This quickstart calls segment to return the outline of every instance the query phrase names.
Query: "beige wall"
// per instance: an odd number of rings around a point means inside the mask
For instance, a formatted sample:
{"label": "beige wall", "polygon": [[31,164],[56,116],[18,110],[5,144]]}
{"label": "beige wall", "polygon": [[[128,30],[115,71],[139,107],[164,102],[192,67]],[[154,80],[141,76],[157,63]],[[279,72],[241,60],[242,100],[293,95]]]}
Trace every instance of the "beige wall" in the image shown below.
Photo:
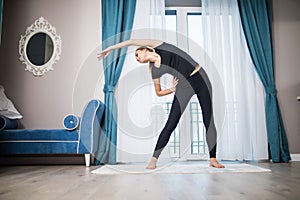
{"label": "beige wall", "polygon": [[[86,58],[99,44],[101,31],[100,8],[101,0],[4,0],[4,8],[2,42],[0,49],[0,84],[5,86],[7,96],[14,102],[17,108],[24,116],[22,123],[26,128],[56,128],[61,127],[61,121],[66,114],[72,112],[73,90],[80,67]],[[300,102],[296,102],[296,96],[300,95],[300,69],[299,62],[300,42],[299,38],[300,32],[300,1],[296,0],[273,0],[275,64],[276,81],[278,92],[278,97],[289,142],[291,153],[300,153]],[[62,39],[63,45],[61,59],[54,66],[54,71],[48,72],[44,77],[35,77],[30,73],[24,71],[24,66],[18,59],[18,43],[20,36],[24,34],[26,28],[42,15],[56,28]]]}
{"label": "beige wall", "polygon": [[281,107],[281,111],[287,134],[291,153],[300,153],[300,101],[296,101],[296,96],[300,96],[300,66],[299,62],[300,56],[300,11],[299,13],[300,4],[300,0],[273,0],[273,20],[274,40],[275,72],[276,84],[278,91],[278,100]]}
{"label": "beige wall", "polygon": [[[6,94],[14,103],[16,107],[24,117],[21,122],[25,128],[61,128],[63,119],[65,115],[74,112],[72,105],[73,101],[73,93],[75,84],[80,68],[84,61],[95,48],[100,45],[101,23],[100,0],[4,0],[3,16],[2,43],[0,49],[0,84],[4,85]],[[32,73],[25,71],[25,65],[18,60],[19,56],[18,51],[20,36],[25,34],[26,28],[42,15],[51,25],[55,27],[62,40],[62,51],[60,59],[54,66],[54,70],[46,73],[43,77],[34,77]]]}

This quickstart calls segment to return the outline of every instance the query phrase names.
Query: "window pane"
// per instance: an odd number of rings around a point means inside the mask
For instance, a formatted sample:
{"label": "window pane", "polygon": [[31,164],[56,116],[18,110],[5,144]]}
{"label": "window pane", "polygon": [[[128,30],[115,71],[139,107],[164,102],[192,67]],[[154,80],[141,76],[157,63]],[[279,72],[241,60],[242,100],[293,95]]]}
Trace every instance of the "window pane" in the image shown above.
{"label": "window pane", "polygon": [[205,129],[203,121],[201,108],[198,102],[191,102],[190,105],[190,116],[191,116],[190,120],[191,126],[190,124],[191,138],[191,155],[195,155],[204,154],[206,153],[206,148],[205,133]]}
{"label": "window pane", "polygon": [[[187,21],[188,35],[189,40],[191,40],[194,42],[195,42],[202,47],[203,47],[203,42],[202,25],[202,17],[201,13],[188,13],[187,17]],[[189,41],[189,45],[190,43],[192,41]]]}
{"label": "window pane", "polygon": [[165,13],[166,13],[165,17],[166,23],[166,28],[167,30],[171,30],[176,32],[177,27],[176,29],[177,24],[176,19],[177,14],[176,10],[166,10]]}
{"label": "window pane", "polygon": [[166,10],[165,20],[166,24],[166,29],[169,30],[165,33],[167,34],[167,38],[168,42],[170,42],[174,44],[177,44],[177,14],[176,10]]}
{"label": "window pane", "polygon": [[[191,146],[191,155],[197,155],[206,153],[205,127],[204,127],[201,108],[196,97],[193,97],[190,104],[190,120],[191,126],[190,124]],[[187,29],[189,53],[195,58],[199,58],[203,57],[203,51],[200,51],[203,49],[203,45],[202,22],[202,17],[201,13],[187,13]]]}

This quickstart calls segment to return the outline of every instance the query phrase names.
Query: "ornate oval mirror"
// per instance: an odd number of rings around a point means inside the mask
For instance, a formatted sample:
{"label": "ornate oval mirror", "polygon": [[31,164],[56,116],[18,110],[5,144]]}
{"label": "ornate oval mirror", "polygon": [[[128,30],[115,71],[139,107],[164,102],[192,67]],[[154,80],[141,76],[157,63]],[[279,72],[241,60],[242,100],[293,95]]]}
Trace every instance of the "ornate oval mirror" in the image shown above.
{"label": "ornate oval mirror", "polygon": [[26,52],[25,50],[28,59],[32,64],[37,66],[41,66],[47,63],[51,58],[53,54],[53,49],[54,45],[52,40],[48,34],[40,32],[35,34],[30,38],[26,47]]}
{"label": "ornate oval mirror", "polygon": [[53,69],[53,64],[57,62],[59,58],[61,51],[61,41],[60,36],[56,34],[55,28],[49,24],[47,20],[41,17],[33,23],[31,26],[26,29],[25,35],[22,35],[19,43],[19,47],[20,61],[26,65],[25,70],[32,72],[36,76],[40,76],[44,75],[48,71]]}

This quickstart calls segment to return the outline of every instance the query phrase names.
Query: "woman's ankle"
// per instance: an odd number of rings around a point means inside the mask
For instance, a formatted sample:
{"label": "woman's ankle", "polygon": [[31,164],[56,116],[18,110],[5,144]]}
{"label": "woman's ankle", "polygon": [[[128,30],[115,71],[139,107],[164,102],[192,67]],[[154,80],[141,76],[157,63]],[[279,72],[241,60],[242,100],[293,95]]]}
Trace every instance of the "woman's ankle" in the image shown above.
{"label": "woman's ankle", "polygon": [[145,168],[150,169],[155,169],[156,167],[157,162],[158,158],[154,157],[152,157],[147,167]]}

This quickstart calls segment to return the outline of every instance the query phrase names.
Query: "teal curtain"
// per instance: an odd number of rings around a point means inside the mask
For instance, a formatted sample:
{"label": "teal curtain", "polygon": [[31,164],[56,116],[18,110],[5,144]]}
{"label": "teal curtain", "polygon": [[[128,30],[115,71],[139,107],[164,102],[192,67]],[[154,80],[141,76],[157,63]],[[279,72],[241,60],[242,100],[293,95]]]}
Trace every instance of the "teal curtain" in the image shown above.
{"label": "teal curtain", "polygon": [[[104,101],[106,107],[103,125],[99,140],[99,146],[97,151],[95,154],[95,165],[104,164],[115,164],[116,162],[117,129],[117,115],[116,104],[114,94],[114,90],[120,76],[124,62],[127,48],[122,48],[111,52],[110,55],[103,59],[105,84],[103,90],[105,94]],[[107,47],[129,39],[130,37],[135,12],[136,0],[102,0],[102,49],[106,49]]]}
{"label": "teal curtain", "polygon": [[290,158],[288,143],[284,126],[277,98],[277,92],[274,79],[273,47],[272,42],[272,17],[271,4],[270,0],[238,0],[238,4],[241,18],[242,24],[250,53],[257,72],[264,86],[266,94],[266,118],[268,138],[270,156],[273,162],[289,162]]}

